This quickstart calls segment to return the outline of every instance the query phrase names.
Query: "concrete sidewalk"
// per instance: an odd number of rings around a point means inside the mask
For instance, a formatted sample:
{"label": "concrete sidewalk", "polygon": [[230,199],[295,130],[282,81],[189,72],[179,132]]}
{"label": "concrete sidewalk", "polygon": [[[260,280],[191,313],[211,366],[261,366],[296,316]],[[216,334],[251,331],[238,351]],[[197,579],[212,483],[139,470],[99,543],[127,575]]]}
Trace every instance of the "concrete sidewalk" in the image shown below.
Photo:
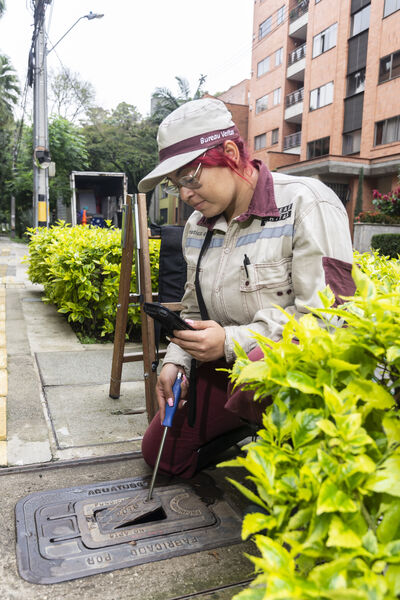
{"label": "concrete sidewalk", "polygon": [[[43,287],[29,283],[22,260],[28,247],[0,236],[0,466],[0,482],[2,493],[0,520],[3,547],[0,556],[0,598],[5,599],[90,599],[96,596],[106,599],[131,598],[145,600],[168,600],[192,597],[220,600],[231,598],[252,576],[252,565],[243,555],[244,551],[254,552],[251,543],[239,543],[218,548],[214,551],[203,551],[51,585],[36,585],[23,580],[17,572],[14,505],[28,494],[136,477],[148,477],[152,474],[140,455],[141,438],[147,425],[142,362],[124,364],[120,399],[114,400],[108,396],[113,344],[84,345],[80,343],[63,316],[53,306],[42,303]],[[238,477],[238,470],[217,469],[205,471],[217,484],[230,504],[240,513],[243,507],[243,499],[225,479],[226,475]]]}
{"label": "concrete sidewalk", "polygon": [[[108,395],[112,356],[112,344],[82,345],[64,318],[54,306],[42,303],[43,286],[30,284],[22,260],[27,251],[26,246],[0,238],[0,267],[7,268],[6,274],[0,277],[0,287],[5,303],[5,339],[2,345],[6,350],[8,371],[8,386],[0,374],[0,397],[7,397],[7,444],[2,443],[1,464],[11,466],[61,460],[135,452],[140,451],[140,441],[147,423],[144,401],[143,363],[124,364],[120,399],[112,400]],[[130,411],[138,414],[126,415]]]}

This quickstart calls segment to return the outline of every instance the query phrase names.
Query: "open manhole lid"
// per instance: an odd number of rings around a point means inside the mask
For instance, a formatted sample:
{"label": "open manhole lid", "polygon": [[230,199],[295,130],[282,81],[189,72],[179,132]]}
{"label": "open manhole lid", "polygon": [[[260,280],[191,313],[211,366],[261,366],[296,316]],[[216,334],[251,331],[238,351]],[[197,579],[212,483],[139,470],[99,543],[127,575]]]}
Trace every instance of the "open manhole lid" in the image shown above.
{"label": "open manhole lid", "polygon": [[147,478],[135,478],[42,492],[32,494],[20,500],[16,506],[17,552],[18,569],[22,578],[33,583],[50,584],[214,548],[240,542],[241,519],[232,506],[221,497],[221,493],[209,477],[208,493],[215,500],[210,504],[202,499],[189,483],[156,487],[154,493],[159,501],[160,507],[147,517],[136,520],[133,516],[120,524],[104,526],[100,516],[107,509],[125,505],[131,499],[134,507],[136,498],[142,497],[149,482]]}

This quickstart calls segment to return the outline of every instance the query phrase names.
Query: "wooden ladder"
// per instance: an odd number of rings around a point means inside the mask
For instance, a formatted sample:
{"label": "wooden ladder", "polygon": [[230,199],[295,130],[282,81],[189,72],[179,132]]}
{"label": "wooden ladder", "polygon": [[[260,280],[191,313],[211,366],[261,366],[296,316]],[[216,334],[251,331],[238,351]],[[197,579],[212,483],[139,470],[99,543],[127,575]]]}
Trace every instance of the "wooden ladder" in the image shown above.
{"label": "wooden ladder", "polygon": [[[114,399],[119,398],[123,364],[129,362],[144,361],[144,373],[146,408],[149,423],[158,410],[155,388],[157,380],[157,373],[151,369],[156,359],[156,349],[154,327],[154,321],[143,311],[143,303],[157,300],[157,293],[152,293],[149,245],[149,237],[147,221],[146,194],[139,194],[133,198],[130,194],[126,198],[126,203],[123,207],[122,240],[122,256],[113,352],[109,396]],[[142,351],[125,353],[125,340],[128,316],[128,308],[131,303],[140,304],[142,344]],[[137,284],[137,293],[130,293],[131,280],[134,252]],[[182,306],[180,302],[162,303],[172,310],[181,310]],[[165,356],[165,350],[158,351],[158,358]]]}

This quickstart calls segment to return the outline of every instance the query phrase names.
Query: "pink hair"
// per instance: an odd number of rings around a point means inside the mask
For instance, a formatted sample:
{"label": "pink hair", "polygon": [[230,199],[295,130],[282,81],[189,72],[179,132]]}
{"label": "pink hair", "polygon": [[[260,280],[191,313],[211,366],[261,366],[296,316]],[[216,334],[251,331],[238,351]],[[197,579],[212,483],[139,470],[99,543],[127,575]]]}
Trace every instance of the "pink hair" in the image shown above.
{"label": "pink hair", "polygon": [[[203,155],[193,160],[188,166],[196,166],[200,163],[206,167],[228,167],[241,177],[244,177],[238,172],[238,168],[234,161],[224,152],[224,143],[219,145],[210,149]],[[236,138],[238,139],[232,140],[236,145],[239,151],[239,168],[244,172],[247,167],[251,166],[250,155],[245,142],[241,137]]]}

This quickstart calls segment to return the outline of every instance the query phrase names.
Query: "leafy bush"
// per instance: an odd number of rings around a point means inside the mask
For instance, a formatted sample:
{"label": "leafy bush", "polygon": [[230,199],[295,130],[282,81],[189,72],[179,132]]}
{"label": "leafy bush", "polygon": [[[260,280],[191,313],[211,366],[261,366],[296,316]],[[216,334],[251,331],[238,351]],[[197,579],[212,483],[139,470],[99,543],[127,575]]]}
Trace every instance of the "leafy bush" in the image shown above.
{"label": "leafy bush", "polygon": [[397,224],[400,224],[400,216],[391,215],[383,213],[376,211],[363,211],[358,214],[355,218],[355,222],[370,223]]}
{"label": "leafy bush", "polygon": [[389,293],[399,285],[400,274],[399,269],[400,268],[398,260],[389,260],[377,251],[372,253],[368,252],[361,254],[354,250],[354,261],[361,270],[364,273],[375,283],[377,283],[379,289],[379,293]]}
{"label": "leafy bush", "polygon": [[371,248],[374,249],[379,250],[380,254],[381,254],[390,258],[398,258],[400,254],[400,234],[386,233],[388,234],[377,234],[371,237]]}
{"label": "leafy bush", "polygon": [[[80,335],[98,338],[109,336],[114,332],[122,251],[120,230],[78,226],[70,227],[61,221],[57,226],[28,230],[29,237],[28,276],[33,283],[43,284],[45,292],[44,302],[56,304],[59,312],[64,313]],[[159,241],[149,240],[153,289],[157,290],[159,252]],[[130,307],[128,313],[128,331],[132,332],[137,329],[140,322],[139,307]],[[133,269],[131,283],[131,291],[135,290],[135,274]]]}
{"label": "leafy bush", "polygon": [[377,190],[373,190],[373,203],[377,208],[380,212],[390,215],[395,215],[400,216],[400,186],[396,189],[391,191],[387,194],[383,194]]}
{"label": "leafy bush", "polygon": [[276,342],[259,335],[255,336],[264,353],[264,360],[252,363],[239,347],[231,376],[236,384],[255,391],[255,401],[268,396],[274,400],[264,413],[263,426],[256,441],[246,446],[246,454],[223,465],[246,467],[251,488],[230,480],[260,510],[244,517],[242,538],[252,536],[261,556],[249,556],[259,573],[251,586],[234,597],[239,600],[317,599],[342,600],[390,600],[400,594],[400,423],[398,409],[400,398],[400,262],[375,255],[356,255],[357,266],[353,271],[357,287],[356,295],[339,308],[332,308],[334,297],[328,288],[321,297],[325,307],[304,316],[297,322],[290,314],[281,341]]}
{"label": "leafy bush", "polygon": [[395,224],[400,223],[400,186],[397,189],[393,190],[387,194],[383,194],[377,190],[373,190],[373,198],[372,202],[376,209],[375,211],[364,211],[360,212],[356,210],[355,218],[355,222],[374,223],[378,223]]}

